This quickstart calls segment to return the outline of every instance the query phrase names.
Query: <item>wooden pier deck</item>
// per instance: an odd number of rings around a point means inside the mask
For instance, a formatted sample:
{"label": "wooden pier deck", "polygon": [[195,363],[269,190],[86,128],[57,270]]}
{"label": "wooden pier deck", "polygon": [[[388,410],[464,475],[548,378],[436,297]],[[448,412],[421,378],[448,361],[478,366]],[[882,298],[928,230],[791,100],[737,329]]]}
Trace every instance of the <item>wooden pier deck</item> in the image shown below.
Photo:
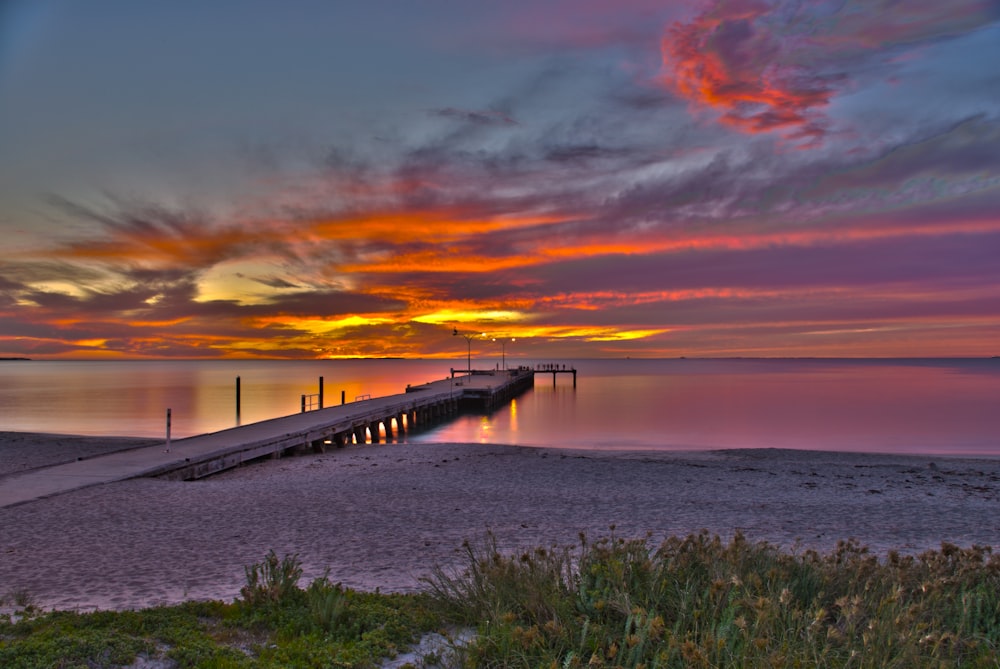
{"label": "wooden pier deck", "polygon": [[251,461],[304,449],[319,450],[354,443],[377,443],[398,433],[429,426],[469,409],[491,409],[533,386],[533,374],[524,369],[467,374],[407,388],[405,393],[355,402],[268,420],[207,434],[171,441],[169,450],[166,443],[91,458],[0,477],[0,508],[30,501],[80,488],[133,478],[156,476],[177,479],[197,479]]}

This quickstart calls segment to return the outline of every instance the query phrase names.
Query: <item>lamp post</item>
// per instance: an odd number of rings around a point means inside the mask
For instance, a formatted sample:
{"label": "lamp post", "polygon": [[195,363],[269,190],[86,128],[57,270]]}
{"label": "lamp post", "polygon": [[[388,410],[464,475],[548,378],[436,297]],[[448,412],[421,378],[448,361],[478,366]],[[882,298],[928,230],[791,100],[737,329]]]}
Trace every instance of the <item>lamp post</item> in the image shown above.
{"label": "lamp post", "polygon": [[[493,338],[493,342],[500,342],[502,349],[502,368],[505,372],[506,369],[505,356],[505,349],[506,339],[501,339]],[[516,338],[511,338],[510,341],[512,342],[516,341]]]}
{"label": "lamp post", "polygon": [[467,373],[471,375],[471,341],[475,336],[474,334],[462,333],[457,330],[457,328],[453,328],[453,336],[461,335],[466,339],[468,347],[467,358]]}

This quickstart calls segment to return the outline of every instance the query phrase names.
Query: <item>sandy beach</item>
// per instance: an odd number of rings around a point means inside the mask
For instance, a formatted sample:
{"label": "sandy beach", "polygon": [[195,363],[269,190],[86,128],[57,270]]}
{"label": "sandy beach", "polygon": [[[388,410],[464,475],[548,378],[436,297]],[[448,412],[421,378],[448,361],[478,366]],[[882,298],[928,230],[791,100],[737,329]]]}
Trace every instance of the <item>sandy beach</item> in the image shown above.
{"label": "sandy beach", "polygon": [[[826,550],[851,537],[879,552],[895,549],[914,554],[943,543],[1000,545],[1000,460],[858,454],[763,449],[689,453],[585,451],[472,444],[368,445],[258,463],[193,483],[143,479],[98,486],[0,510],[0,594],[27,592],[40,607],[62,609],[129,608],[194,599],[234,599],[244,579],[244,566],[260,560],[268,551],[298,554],[310,579],[329,570],[330,579],[358,589],[414,590],[435,565],[457,564],[463,540],[478,540],[491,530],[505,548],[575,544],[581,531],[593,538],[609,535],[658,538],[704,530],[729,538],[738,530],[754,540]],[[0,439],[0,475],[142,443],[149,441],[4,433]]]}

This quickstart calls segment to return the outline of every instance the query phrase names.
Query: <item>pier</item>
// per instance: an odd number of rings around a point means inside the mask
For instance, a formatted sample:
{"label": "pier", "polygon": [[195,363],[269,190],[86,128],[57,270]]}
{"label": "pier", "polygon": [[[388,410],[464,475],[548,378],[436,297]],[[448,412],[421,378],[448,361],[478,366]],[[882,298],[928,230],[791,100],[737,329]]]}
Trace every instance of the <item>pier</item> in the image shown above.
{"label": "pier", "polygon": [[[557,375],[562,374],[572,375],[573,388],[577,387],[577,369],[571,365],[551,363],[553,364],[537,364],[533,366],[522,366],[505,371],[509,373],[529,374],[533,377],[539,374],[552,374],[553,386],[556,386]],[[494,374],[497,370],[462,370],[450,369],[452,379],[458,374],[469,374],[473,375],[486,374]]]}
{"label": "pier", "polygon": [[530,369],[534,375],[543,374],[552,374],[553,387],[556,385],[557,375],[562,374],[572,375],[573,388],[577,388],[577,370],[572,365],[568,366],[564,364],[539,364],[526,369]]}
{"label": "pier", "polygon": [[533,386],[534,374],[529,367],[507,370],[480,370],[453,371],[450,378],[408,387],[403,394],[367,399],[254,423],[212,433],[168,441],[162,444],[114,453],[0,477],[0,508],[30,501],[80,488],[139,477],[160,477],[175,480],[190,480],[205,477],[248,462],[299,452],[319,452],[352,444],[376,443],[447,420],[463,411],[492,410]]}

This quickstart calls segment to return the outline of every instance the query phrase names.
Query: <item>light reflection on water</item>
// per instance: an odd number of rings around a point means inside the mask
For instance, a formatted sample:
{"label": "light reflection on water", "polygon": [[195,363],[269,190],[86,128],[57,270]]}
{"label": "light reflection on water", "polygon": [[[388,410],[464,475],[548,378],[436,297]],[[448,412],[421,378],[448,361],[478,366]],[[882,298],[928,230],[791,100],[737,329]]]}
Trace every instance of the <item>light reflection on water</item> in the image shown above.
{"label": "light reflection on water", "polygon": [[503,443],[534,446],[615,449],[697,450],[754,447],[883,452],[1000,455],[1000,360],[921,361],[667,360],[663,361],[584,361],[576,364],[580,371],[577,389],[563,376],[554,388],[544,375],[538,376],[534,390],[520,397],[515,405],[498,410],[487,419],[465,417],[410,439],[414,442],[446,441]]}
{"label": "light reflection on water", "polygon": [[398,360],[292,361],[214,361],[60,361],[0,362],[0,430],[57,432],[75,434],[164,437],[166,408],[172,409],[172,435],[181,437],[227,429],[236,425],[236,376],[240,377],[241,402],[240,423],[245,424],[300,412],[302,395],[318,394],[320,376],[324,379],[325,406],[340,404],[342,394],[347,403],[362,395],[381,396],[404,392],[407,383],[417,384],[448,377],[450,361]]}
{"label": "light reflection on water", "polygon": [[[573,362],[579,371],[577,388],[569,375],[538,375],[535,388],[488,416],[469,415],[405,438],[410,443],[438,441],[493,443],[576,448],[694,450],[755,447],[922,453],[1000,455],[1000,360],[588,360]],[[241,376],[243,424],[299,412],[302,394],[317,393],[319,376],[323,376],[327,406],[362,395],[382,396],[403,392],[406,385],[446,378],[451,367],[465,367],[463,361],[390,360],[307,361],[0,362],[0,430],[163,437],[166,407],[172,408],[173,436],[181,437],[235,426],[235,377]]]}

